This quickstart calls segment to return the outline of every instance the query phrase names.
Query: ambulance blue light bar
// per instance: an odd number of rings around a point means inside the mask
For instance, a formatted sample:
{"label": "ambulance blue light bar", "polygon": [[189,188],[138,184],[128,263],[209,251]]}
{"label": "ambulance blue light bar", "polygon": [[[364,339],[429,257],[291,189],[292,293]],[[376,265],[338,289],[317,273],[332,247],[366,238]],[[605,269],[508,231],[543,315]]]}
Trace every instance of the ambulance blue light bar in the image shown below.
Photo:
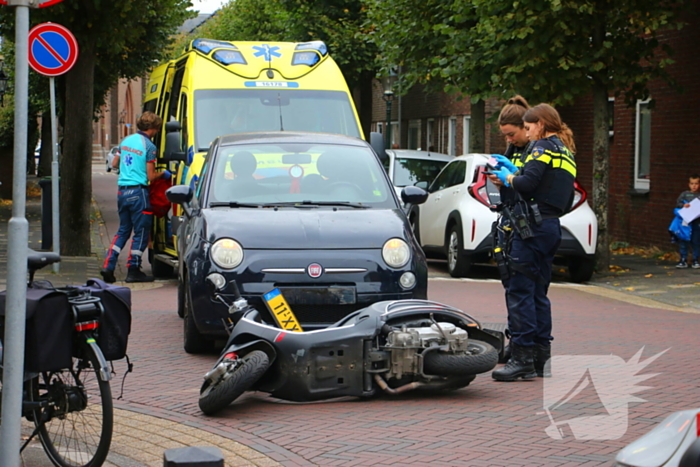
{"label": "ambulance blue light bar", "polygon": [[295,52],[293,55],[292,65],[304,65],[313,66],[320,61],[321,58],[316,51],[304,51],[302,52]]}
{"label": "ambulance blue light bar", "polygon": [[195,39],[192,43],[192,47],[197,50],[205,54],[207,54],[214,49],[220,48],[233,49],[237,49],[235,46],[227,42],[207,39]]}
{"label": "ambulance blue light bar", "polygon": [[326,44],[322,41],[310,41],[312,42],[301,43],[296,45],[295,50],[314,50],[320,53],[321,56],[327,56],[328,50]]}
{"label": "ambulance blue light bar", "polygon": [[225,49],[219,49],[212,54],[212,58],[225,65],[238,64],[242,64],[246,65],[247,63],[241,52],[237,50]]}

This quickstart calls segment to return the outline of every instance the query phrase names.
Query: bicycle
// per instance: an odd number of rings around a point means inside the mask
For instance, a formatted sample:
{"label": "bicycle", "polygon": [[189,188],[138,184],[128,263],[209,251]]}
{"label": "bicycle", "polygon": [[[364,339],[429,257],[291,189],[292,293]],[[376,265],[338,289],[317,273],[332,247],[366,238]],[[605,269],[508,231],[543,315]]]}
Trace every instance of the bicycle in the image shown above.
{"label": "bicycle", "polygon": [[[29,289],[37,288],[55,290],[66,294],[73,314],[72,353],[70,366],[58,370],[30,372],[26,371],[26,360],[23,391],[22,416],[34,424],[34,430],[19,451],[24,450],[31,440],[38,435],[43,448],[52,463],[59,467],[99,467],[105,462],[111,443],[113,427],[113,404],[110,383],[111,375],[105,358],[97,342],[97,335],[104,310],[100,299],[76,288],[55,288],[45,281],[34,282],[34,273],[43,267],[60,261],[60,255],[49,252],[37,252],[30,249],[28,253]],[[2,344],[0,340],[0,392],[2,389]]]}

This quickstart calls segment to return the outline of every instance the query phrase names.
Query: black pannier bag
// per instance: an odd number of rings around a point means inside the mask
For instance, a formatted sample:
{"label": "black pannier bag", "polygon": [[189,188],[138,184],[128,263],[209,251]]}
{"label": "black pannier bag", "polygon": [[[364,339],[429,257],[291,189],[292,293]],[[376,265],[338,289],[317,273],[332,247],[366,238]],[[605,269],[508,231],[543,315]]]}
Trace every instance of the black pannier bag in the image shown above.
{"label": "black pannier bag", "polygon": [[106,360],[117,360],[126,357],[128,338],[131,328],[131,290],[127,287],[112,285],[98,279],[91,279],[83,286],[76,287],[79,290],[90,291],[91,295],[100,298],[104,311],[98,332],[97,342]]}
{"label": "black pannier bag", "polygon": [[[61,292],[48,289],[28,288],[27,293],[25,346],[25,370],[32,372],[50,371],[72,367],[72,346],[73,318],[67,295]],[[2,291],[0,295],[0,338],[5,338],[6,291]]]}

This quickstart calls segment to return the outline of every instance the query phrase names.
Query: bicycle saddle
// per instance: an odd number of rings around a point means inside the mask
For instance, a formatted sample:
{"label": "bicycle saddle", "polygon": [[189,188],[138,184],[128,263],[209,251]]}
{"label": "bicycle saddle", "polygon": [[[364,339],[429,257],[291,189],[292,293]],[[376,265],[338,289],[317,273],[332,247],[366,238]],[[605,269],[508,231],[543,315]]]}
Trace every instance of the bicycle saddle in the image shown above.
{"label": "bicycle saddle", "polygon": [[55,263],[60,262],[61,259],[59,254],[52,252],[41,252],[28,248],[27,255],[27,262],[29,270],[37,270],[47,265]]}

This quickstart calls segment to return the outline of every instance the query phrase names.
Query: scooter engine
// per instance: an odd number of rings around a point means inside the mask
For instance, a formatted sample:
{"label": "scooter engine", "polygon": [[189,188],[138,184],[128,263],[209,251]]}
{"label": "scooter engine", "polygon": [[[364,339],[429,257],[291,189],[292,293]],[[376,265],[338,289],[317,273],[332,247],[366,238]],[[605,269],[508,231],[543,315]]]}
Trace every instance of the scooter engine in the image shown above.
{"label": "scooter engine", "polygon": [[391,360],[390,377],[400,379],[405,375],[412,375],[419,372],[418,354],[428,347],[448,345],[451,351],[466,351],[468,347],[468,332],[451,323],[443,322],[435,323],[430,326],[412,327],[406,327],[389,332],[387,336],[387,347],[391,352]]}

